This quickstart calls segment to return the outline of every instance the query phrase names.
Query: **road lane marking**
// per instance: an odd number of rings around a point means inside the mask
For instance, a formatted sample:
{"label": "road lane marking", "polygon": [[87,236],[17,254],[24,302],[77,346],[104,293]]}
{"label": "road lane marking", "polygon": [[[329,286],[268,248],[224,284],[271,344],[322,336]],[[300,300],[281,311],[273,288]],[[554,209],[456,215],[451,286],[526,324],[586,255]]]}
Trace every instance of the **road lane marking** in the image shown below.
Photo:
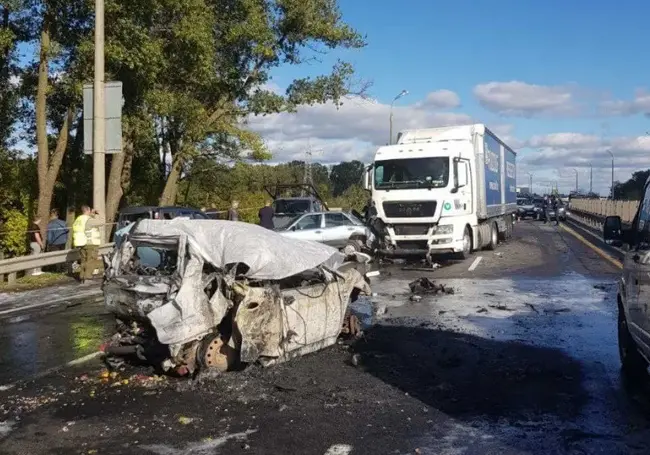
{"label": "road lane marking", "polygon": [[82,364],[99,357],[104,354],[102,351],[97,351],[82,357],[72,360],[61,365],[57,366],[47,369],[42,372],[28,378],[16,381],[15,382],[3,385],[0,385],[0,391],[5,391],[9,390],[13,388],[20,383],[25,382],[36,380],[42,378],[65,368],[74,366]]}
{"label": "road lane marking", "polygon": [[617,259],[611,256],[603,250],[594,245],[594,244],[572,229],[562,224],[561,223],[560,228],[565,231],[572,235],[604,259],[606,260],[619,269],[623,269],[622,263]]}
{"label": "road lane marking", "polygon": [[481,261],[483,257],[482,256],[478,256],[469,267],[468,271],[473,271],[477,268]]}
{"label": "road lane marking", "polygon": [[331,446],[325,453],[325,455],[347,455],[351,453],[353,449],[353,447],[349,445],[345,444],[338,444]]}

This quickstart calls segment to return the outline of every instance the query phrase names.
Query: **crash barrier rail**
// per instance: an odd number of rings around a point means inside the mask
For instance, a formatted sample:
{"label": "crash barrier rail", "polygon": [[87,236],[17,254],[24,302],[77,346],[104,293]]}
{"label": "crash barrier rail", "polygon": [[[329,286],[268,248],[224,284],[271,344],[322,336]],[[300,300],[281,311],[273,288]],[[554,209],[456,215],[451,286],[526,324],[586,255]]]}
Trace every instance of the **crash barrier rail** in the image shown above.
{"label": "crash barrier rail", "polygon": [[[569,213],[569,216],[578,221],[584,225],[592,229],[599,231],[602,236],[602,231],[604,223],[606,216],[613,216],[611,215],[602,215],[578,209],[572,206]],[[630,220],[622,219],[624,227],[629,227],[630,223],[634,216]]]}
{"label": "crash barrier rail", "polygon": [[578,218],[572,212],[567,219],[566,224],[575,230],[580,234],[582,234],[585,239],[597,247],[607,252],[612,256],[622,262],[625,256],[625,251],[619,248],[605,242],[603,238],[602,225],[600,229],[594,227],[583,222],[584,218]]}
{"label": "crash barrier rail", "polygon": [[[34,269],[55,265],[69,263],[73,262],[79,259],[79,249],[68,249],[66,250],[49,252],[40,254],[16,257],[15,258],[0,260],[0,281],[4,281],[4,275],[9,283],[15,282],[18,273]],[[112,251],[115,243],[107,243],[99,247],[100,254],[106,254]]]}
{"label": "crash barrier rail", "polygon": [[623,222],[631,222],[635,215],[640,201],[626,201],[590,199],[574,199],[571,200],[571,210],[598,215],[603,217],[608,216],[620,216]]}

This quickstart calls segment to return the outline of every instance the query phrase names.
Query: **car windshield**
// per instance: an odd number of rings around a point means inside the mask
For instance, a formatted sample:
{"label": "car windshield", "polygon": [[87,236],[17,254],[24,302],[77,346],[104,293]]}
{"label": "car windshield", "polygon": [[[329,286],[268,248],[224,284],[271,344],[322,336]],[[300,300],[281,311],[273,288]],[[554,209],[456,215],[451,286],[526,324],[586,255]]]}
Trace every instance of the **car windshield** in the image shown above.
{"label": "car windshield", "polygon": [[273,202],[273,209],[276,214],[301,214],[310,211],[310,201],[307,199],[278,199]]}
{"label": "car windshield", "polygon": [[404,189],[427,188],[443,188],[447,186],[449,182],[450,166],[450,161],[448,157],[428,157],[426,158],[419,158],[399,159],[379,161],[375,163],[374,183],[376,189]]}

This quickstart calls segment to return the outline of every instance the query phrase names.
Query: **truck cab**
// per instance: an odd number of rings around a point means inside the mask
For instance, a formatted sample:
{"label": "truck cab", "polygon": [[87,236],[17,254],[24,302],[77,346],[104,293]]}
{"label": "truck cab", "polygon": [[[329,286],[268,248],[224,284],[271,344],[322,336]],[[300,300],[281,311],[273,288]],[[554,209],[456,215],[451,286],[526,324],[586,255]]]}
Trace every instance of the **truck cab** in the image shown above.
{"label": "truck cab", "polygon": [[397,144],[381,147],[377,150],[373,164],[366,169],[364,187],[371,192],[371,207],[385,227],[383,235],[379,236],[383,243],[381,252],[391,254],[427,254],[455,253],[464,257],[480,247],[494,248],[500,237],[507,237],[512,228],[512,216],[516,211],[516,188],[513,152],[499,141],[482,124],[408,131],[399,134]]}
{"label": "truck cab", "polygon": [[618,342],[620,359],[623,371],[629,379],[640,379],[646,377],[648,366],[650,362],[650,177],[645,183],[644,194],[632,223],[628,225],[623,223],[621,218],[617,216],[606,217],[603,229],[603,236],[605,243],[622,248],[624,253],[622,273],[618,281],[617,303],[618,307]]}

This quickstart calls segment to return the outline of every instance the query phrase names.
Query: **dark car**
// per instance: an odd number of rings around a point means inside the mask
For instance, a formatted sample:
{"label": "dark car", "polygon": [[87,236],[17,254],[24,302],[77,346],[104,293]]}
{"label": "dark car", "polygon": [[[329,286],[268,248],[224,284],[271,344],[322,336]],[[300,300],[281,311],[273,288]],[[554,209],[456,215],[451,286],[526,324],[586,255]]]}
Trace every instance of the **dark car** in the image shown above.
{"label": "dark car", "polygon": [[529,198],[517,198],[517,214],[520,219],[535,218],[536,214],[534,201]]}

